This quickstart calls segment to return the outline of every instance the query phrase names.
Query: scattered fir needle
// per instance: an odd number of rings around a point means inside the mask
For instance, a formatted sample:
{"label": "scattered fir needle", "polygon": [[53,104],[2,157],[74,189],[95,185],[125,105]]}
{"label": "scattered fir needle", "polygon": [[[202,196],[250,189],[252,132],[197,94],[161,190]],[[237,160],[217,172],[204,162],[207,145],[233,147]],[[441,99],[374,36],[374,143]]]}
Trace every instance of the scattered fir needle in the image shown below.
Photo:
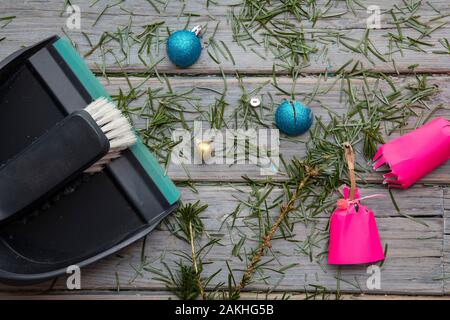
{"label": "scattered fir needle", "polygon": [[8,25],[15,19],[16,19],[16,16],[6,16],[4,17],[0,17],[0,21],[1,25],[0,28],[2,29],[6,27]]}
{"label": "scattered fir needle", "polygon": [[92,26],[94,27],[99,21],[106,12],[110,9],[116,6],[118,6],[124,2],[126,0],[118,0],[117,2],[113,3],[108,3],[104,8],[99,14],[94,22]]}
{"label": "scattered fir needle", "polygon": [[403,213],[399,207],[395,199],[393,194],[392,189],[389,189],[389,194],[395,209],[396,210],[398,214],[415,222],[429,228],[429,225],[420,219],[418,219],[409,215]]}
{"label": "scattered fir needle", "polygon": [[64,3],[60,13],[60,16],[63,16],[66,12],[68,6],[72,6],[72,4],[70,0],[64,0]]}
{"label": "scattered fir needle", "polygon": [[150,0],[146,0],[157,13],[160,14],[161,12],[157,5],[153,2],[155,1]]}

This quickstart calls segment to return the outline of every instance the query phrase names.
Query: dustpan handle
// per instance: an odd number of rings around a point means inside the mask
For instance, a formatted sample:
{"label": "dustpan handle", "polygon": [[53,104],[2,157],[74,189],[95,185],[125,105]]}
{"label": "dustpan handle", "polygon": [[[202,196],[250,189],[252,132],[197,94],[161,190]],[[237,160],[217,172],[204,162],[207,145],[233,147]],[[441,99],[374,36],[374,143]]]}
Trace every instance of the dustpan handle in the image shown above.
{"label": "dustpan handle", "polygon": [[349,200],[352,201],[355,199],[356,187],[355,165],[355,157],[353,149],[350,143],[348,142],[343,143],[344,148],[344,152],[345,158],[347,162],[349,172],[350,184],[350,189]]}
{"label": "dustpan handle", "polygon": [[106,154],[109,149],[109,142],[107,138],[89,114],[85,111],[76,111],[68,116],[35,141],[21,152],[5,163],[0,169],[0,223],[8,221],[44,200],[51,195],[70,180],[74,178]]}

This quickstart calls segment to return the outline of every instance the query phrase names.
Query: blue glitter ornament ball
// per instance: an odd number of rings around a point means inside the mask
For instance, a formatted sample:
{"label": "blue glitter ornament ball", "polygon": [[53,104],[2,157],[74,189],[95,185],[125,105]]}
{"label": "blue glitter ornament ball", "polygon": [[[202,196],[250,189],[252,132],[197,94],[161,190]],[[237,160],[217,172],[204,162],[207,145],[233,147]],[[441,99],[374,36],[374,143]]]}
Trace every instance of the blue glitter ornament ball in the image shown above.
{"label": "blue glitter ornament ball", "polygon": [[176,65],[180,67],[185,68],[190,66],[196,62],[200,56],[202,48],[200,39],[194,32],[186,30],[180,30],[175,32],[170,35],[167,41],[167,51],[169,59]]}
{"label": "blue glitter ornament ball", "polygon": [[275,114],[275,122],[280,131],[290,136],[296,136],[305,133],[311,126],[313,121],[313,117],[312,112],[310,108],[297,101],[292,102],[284,100],[278,107]]}

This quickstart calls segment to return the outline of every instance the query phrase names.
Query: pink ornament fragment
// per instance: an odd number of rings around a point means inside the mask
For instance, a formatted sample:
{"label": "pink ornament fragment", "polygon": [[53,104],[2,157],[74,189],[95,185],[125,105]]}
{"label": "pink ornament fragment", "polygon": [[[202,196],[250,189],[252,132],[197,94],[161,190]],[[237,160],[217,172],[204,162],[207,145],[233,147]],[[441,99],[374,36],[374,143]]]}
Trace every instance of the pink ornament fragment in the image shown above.
{"label": "pink ornament fragment", "polygon": [[388,187],[405,189],[412,185],[440,165],[450,159],[450,122],[442,117],[438,117],[417,129],[380,146],[373,159],[374,163],[373,168],[377,169],[386,164],[390,167],[390,172],[383,175],[384,179],[383,183],[388,185]]}

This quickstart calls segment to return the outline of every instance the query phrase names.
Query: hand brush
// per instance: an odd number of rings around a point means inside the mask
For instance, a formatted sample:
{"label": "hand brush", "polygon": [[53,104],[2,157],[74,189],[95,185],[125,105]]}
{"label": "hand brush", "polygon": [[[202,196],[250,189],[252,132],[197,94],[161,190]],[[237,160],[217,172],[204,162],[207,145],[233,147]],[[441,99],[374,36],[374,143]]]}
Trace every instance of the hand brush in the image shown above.
{"label": "hand brush", "polygon": [[120,156],[121,152],[131,146],[136,142],[136,137],[129,122],[122,114],[113,103],[104,98],[99,98],[86,107],[84,110],[89,113],[101,129],[108,139],[110,144],[108,153],[86,170],[87,173],[95,173],[103,170],[104,166]]}
{"label": "hand brush", "polygon": [[99,98],[90,104],[83,110],[73,112],[40,137],[21,152],[0,167],[0,222],[10,218],[43,201],[65,184],[83,172],[95,173],[100,171],[113,160],[120,157],[121,151],[131,146],[137,141],[131,126],[115,105],[104,98]]}

